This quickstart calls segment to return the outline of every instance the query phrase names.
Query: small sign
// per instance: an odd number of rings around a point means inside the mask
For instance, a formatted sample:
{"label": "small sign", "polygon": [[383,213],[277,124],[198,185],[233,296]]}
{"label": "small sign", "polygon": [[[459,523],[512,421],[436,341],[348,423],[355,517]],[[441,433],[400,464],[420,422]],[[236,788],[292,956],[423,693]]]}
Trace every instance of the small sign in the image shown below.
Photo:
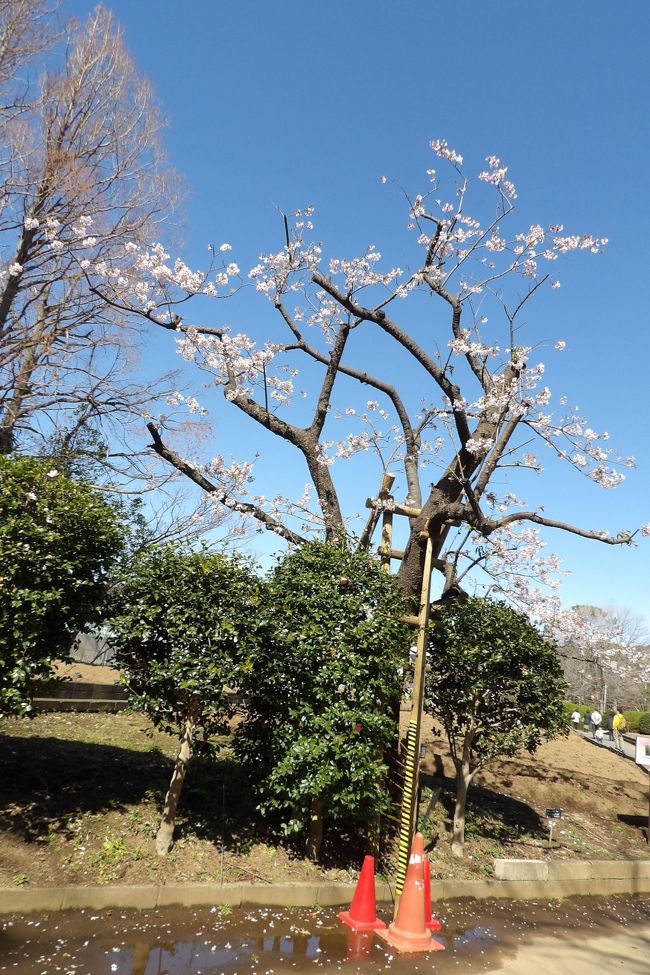
{"label": "small sign", "polygon": [[545,810],[545,815],[547,819],[556,820],[560,820],[564,818],[564,814],[563,809],[559,808],[551,808]]}
{"label": "small sign", "polygon": [[643,766],[650,769],[650,737],[644,736],[638,736],[636,740],[636,749],[635,760],[636,764]]}

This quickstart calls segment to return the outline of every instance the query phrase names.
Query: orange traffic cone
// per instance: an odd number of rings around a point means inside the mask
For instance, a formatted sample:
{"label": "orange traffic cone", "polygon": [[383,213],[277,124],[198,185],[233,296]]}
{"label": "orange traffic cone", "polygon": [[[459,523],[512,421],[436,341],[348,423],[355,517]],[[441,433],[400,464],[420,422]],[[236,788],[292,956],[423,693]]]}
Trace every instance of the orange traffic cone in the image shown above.
{"label": "orange traffic cone", "polygon": [[403,890],[395,921],[391,923],[386,931],[379,931],[377,935],[399,951],[408,952],[442,950],[444,946],[432,938],[425,925],[425,906],[423,836],[418,832],[414,838]]}
{"label": "orange traffic cone", "polygon": [[384,922],[377,918],[376,912],[374,868],[374,857],[367,855],[364,860],[349,912],[339,912],[339,918],[354,931],[369,931],[385,928]]}
{"label": "orange traffic cone", "polygon": [[425,926],[429,931],[438,933],[442,930],[442,926],[439,920],[432,917],[431,901],[430,860],[424,859],[424,891],[425,913]]}

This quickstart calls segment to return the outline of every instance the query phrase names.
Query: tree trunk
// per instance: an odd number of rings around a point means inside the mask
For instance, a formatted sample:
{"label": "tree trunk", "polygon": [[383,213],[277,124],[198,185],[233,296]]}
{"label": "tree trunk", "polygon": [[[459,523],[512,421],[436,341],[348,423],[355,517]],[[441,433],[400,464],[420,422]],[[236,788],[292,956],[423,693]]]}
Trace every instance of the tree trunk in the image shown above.
{"label": "tree trunk", "polygon": [[155,847],[158,855],[163,856],[167,854],[172,846],[178,804],[187,768],[192,756],[192,742],[194,730],[196,726],[196,712],[199,708],[193,707],[185,722],[185,727],[174,770],[166,797],[160,826],[156,836]]}
{"label": "tree trunk", "polygon": [[310,817],[309,832],[305,849],[305,855],[310,859],[314,861],[318,860],[323,839],[324,819],[324,803],[321,797],[316,797],[312,799]]}
{"label": "tree trunk", "polygon": [[9,454],[15,449],[15,429],[19,420],[29,413],[29,409],[25,410],[25,401],[29,400],[32,378],[39,364],[39,352],[46,360],[51,344],[51,338],[46,337],[47,302],[51,288],[47,287],[39,303],[39,313],[27,343],[24,348],[22,359],[18,368],[11,397],[4,406],[0,418],[0,454],[5,455]]}
{"label": "tree trunk", "polygon": [[[462,498],[465,486],[482,462],[479,457],[462,448],[443,475],[432,488],[421,509],[420,515],[411,520],[410,533],[399,571],[399,582],[406,595],[416,597],[420,594],[426,546],[426,540],[421,533],[426,532],[431,539],[434,562],[441,557],[449,531],[458,515],[454,510]],[[494,440],[499,432],[499,423],[488,419],[489,414],[484,414],[480,418],[472,434],[474,438]],[[510,377],[517,375],[517,370],[511,367]],[[507,438],[501,449],[506,448]],[[479,491],[479,496],[484,488]]]}
{"label": "tree trunk", "polygon": [[454,857],[463,858],[464,854],[465,826],[466,805],[467,795],[472,777],[468,760],[464,761],[457,766],[456,785],[456,800],[454,814],[451,852]]}
{"label": "tree trunk", "polygon": [[0,454],[5,455],[9,454],[15,449],[15,431],[16,425],[22,414],[24,402],[29,396],[31,378],[36,367],[36,360],[32,349],[28,349],[20,366],[15,382],[12,395],[5,406],[0,421]]}
{"label": "tree trunk", "polygon": [[462,492],[455,478],[445,475],[432,490],[421,510],[421,514],[412,520],[410,533],[398,575],[400,586],[407,596],[418,598],[421,592],[426,546],[426,534],[430,536],[432,547],[432,555],[434,562],[441,557],[452,522],[446,520],[452,507],[457,504]]}

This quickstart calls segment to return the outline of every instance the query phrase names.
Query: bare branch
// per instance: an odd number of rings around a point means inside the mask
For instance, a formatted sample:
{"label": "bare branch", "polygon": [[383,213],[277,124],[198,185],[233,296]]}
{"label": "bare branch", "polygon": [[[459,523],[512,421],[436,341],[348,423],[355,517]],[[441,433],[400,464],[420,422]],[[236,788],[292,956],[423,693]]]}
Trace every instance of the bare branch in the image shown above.
{"label": "bare branch", "polygon": [[[420,429],[414,430],[404,403],[394,386],[366,372],[339,362],[338,372],[356,380],[363,385],[368,385],[387,396],[392,403],[400,422],[404,436],[405,453],[404,464],[408,493],[415,507],[421,506],[421,490],[418,471],[418,462]],[[274,303],[296,340],[296,344],[289,346],[284,346],[285,350],[294,349],[303,352],[315,361],[328,366],[331,359],[306,342],[281,301],[278,297]]]}
{"label": "bare branch", "polygon": [[195,483],[204,491],[216,497],[219,502],[232,511],[242,515],[255,518],[269,530],[294,545],[301,545],[305,539],[298,535],[257,506],[246,502],[237,501],[228,497],[224,489],[216,485],[190,464],[169,448],[163,442],[159,432],[154,424],[150,422],[147,426],[153,441],[152,448],[157,454]]}
{"label": "bare branch", "polygon": [[[515,512],[496,520],[484,520],[475,526],[482,534],[489,535],[494,531],[513,523],[524,521],[535,523],[546,527],[558,529],[581,537],[594,540],[610,545],[629,545],[633,544],[631,535],[625,533],[615,537],[611,537],[604,532],[595,531],[583,529],[568,523],[544,517],[535,512]],[[473,520],[469,517],[468,522]]]}
{"label": "bare branch", "polygon": [[[382,309],[373,310],[358,304],[334,285],[331,279],[317,271],[313,271],[313,280],[360,321],[372,321],[393,338],[418,362],[435,381],[452,405],[458,404],[461,399],[459,388],[452,383],[433,359],[424,352],[411,336],[390,319]],[[461,409],[454,409],[454,418],[460,439],[464,445],[470,435],[466,418]]]}

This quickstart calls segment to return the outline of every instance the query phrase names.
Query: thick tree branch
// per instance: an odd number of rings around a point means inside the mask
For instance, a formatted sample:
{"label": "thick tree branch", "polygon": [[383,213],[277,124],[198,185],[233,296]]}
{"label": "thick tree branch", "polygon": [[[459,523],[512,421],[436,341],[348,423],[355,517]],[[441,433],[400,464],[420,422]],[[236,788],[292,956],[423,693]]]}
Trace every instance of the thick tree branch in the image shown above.
{"label": "thick tree branch", "polygon": [[[404,403],[394,386],[363,371],[339,362],[338,372],[356,380],[363,385],[368,385],[387,396],[391,402],[399,419],[404,436],[405,455],[404,464],[408,493],[414,507],[421,507],[421,489],[418,471],[420,432],[421,428],[414,430]],[[281,301],[276,299],[275,306],[296,339],[296,343],[285,348],[303,352],[311,358],[327,367],[331,359],[306,342]]]}
{"label": "thick tree branch", "polygon": [[[482,534],[489,535],[494,531],[516,522],[527,521],[547,527],[554,528],[589,539],[598,541],[610,545],[628,545],[633,544],[631,535],[626,534],[611,538],[607,533],[583,529],[568,523],[544,517],[535,512],[515,512],[496,520],[485,520],[479,525],[474,525]],[[467,520],[471,523],[473,518],[469,516]]]}
{"label": "thick tree branch", "polygon": [[[461,401],[460,389],[450,381],[438,364],[423,350],[413,338],[388,317],[383,309],[373,310],[359,304],[333,284],[330,278],[315,270],[312,275],[313,281],[323,289],[343,307],[360,320],[373,322],[394,339],[418,362],[435,381],[452,405],[457,404]],[[463,411],[459,409],[454,409],[454,418],[460,440],[464,444],[470,436],[467,420]]]}
{"label": "thick tree branch", "polygon": [[199,486],[204,491],[216,497],[218,501],[231,510],[242,515],[253,517],[268,529],[292,544],[297,545],[303,544],[305,539],[300,536],[255,505],[228,498],[226,491],[212,482],[200,472],[163,443],[161,436],[154,424],[151,422],[146,425],[152,438],[152,449],[169,464],[182,473]]}
{"label": "thick tree branch", "polygon": [[473,488],[473,492],[476,498],[480,498],[484,492],[502,456],[507,445],[515,431],[522,417],[513,414],[503,427],[492,450],[486,459],[478,478]]}
{"label": "thick tree branch", "polygon": [[318,438],[322,432],[329,408],[332,391],[345,347],[350,331],[350,326],[341,323],[334,347],[328,359],[325,376],[317,400],[313,419],[309,431]]}

